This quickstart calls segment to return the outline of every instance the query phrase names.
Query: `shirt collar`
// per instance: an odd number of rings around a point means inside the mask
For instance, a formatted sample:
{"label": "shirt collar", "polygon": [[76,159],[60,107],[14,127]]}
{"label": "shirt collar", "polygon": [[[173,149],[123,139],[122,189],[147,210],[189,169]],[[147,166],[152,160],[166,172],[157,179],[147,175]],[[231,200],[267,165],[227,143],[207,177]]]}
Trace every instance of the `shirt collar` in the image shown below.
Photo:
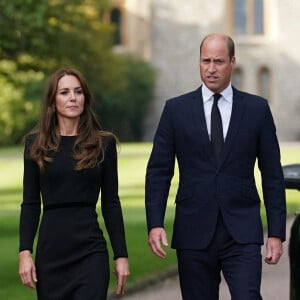
{"label": "shirt collar", "polygon": [[[231,83],[230,83],[227,88],[224,89],[220,94],[221,94],[223,99],[228,102],[231,103],[232,103],[233,95],[233,91]],[[203,102],[205,103],[209,101],[212,97],[214,95],[214,91],[213,93],[203,82],[202,87],[202,92]]]}

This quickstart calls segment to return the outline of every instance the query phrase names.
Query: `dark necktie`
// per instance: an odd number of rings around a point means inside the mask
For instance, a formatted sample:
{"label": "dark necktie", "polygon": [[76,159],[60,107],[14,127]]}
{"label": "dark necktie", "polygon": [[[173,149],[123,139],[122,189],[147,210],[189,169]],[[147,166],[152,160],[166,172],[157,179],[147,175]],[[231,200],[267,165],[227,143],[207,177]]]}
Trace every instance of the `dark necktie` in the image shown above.
{"label": "dark necktie", "polygon": [[214,94],[214,100],[211,113],[211,141],[218,161],[220,160],[220,156],[224,142],[223,134],[222,121],[220,113],[218,106],[218,101],[222,95],[218,94]]}

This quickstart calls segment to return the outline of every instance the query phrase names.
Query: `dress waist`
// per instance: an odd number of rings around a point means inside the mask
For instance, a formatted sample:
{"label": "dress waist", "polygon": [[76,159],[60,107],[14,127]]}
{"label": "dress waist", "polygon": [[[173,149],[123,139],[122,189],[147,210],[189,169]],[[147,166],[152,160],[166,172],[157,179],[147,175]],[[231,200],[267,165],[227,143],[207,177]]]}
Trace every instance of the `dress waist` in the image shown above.
{"label": "dress waist", "polygon": [[96,204],[95,203],[87,202],[66,202],[62,203],[55,203],[47,204],[43,206],[43,210],[44,212],[50,210],[56,209],[60,209],[74,207],[90,207],[95,208],[96,206]]}

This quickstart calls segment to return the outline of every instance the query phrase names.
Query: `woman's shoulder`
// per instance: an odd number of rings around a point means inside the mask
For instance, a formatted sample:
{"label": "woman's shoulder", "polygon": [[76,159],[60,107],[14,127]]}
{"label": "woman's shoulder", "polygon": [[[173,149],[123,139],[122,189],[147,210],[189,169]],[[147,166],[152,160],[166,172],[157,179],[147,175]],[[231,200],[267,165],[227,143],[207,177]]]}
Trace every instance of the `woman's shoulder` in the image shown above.
{"label": "woman's shoulder", "polygon": [[25,144],[25,146],[31,146],[36,139],[37,135],[37,133],[35,132],[31,132],[27,134],[26,134],[23,139],[23,140]]}
{"label": "woman's shoulder", "polygon": [[35,140],[36,140],[37,134],[38,133],[34,133],[30,132],[31,133],[26,134],[23,139],[24,150],[24,154],[26,158],[30,158],[30,151]]}
{"label": "woman's shoulder", "polygon": [[99,131],[99,134],[104,147],[107,147],[111,145],[115,145],[118,141],[116,135],[109,131]]}
{"label": "woman's shoulder", "polygon": [[117,153],[117,146],[119,143],[118,139],[114,133],[106,131],[101,131],[100,136],[101,134],[101,147],[105,158],[109,159],[110,158],[116,157]]}

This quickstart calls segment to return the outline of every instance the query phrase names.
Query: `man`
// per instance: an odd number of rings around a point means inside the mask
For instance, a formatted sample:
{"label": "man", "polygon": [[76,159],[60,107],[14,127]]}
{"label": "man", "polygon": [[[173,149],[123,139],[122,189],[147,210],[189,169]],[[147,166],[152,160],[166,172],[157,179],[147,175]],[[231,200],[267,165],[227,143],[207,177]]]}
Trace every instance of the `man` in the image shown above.
{"label": "man", "polygon": [[275,127],[269,106],[266,100],[257,96],[242,92],[231,86],[231,73],[235,66],[234,43],[230,37],[222,34],[210,34],[203,39],[200,48],[200,73],[203,84],[197,90],[167,101],[164,108],[155,136],[151,155],[147,166],[146,183],[146,211],[149,236],[149,245],[153,253],[162,258],[166,257],[166,253],[162,246],[168,246],[167,237],[164,228],[164,217],[171,180],[173,176],[175,158],[177,159],[179,170],[179,185],[176,197],[176,210],[173,230],[172,247],[176,249],[181,292],[184,300],[214,300],[218,299],[221,270],[228,284],[232,299],[239,300],[252,300],[261,299],[260,290],[262,261],[261,254],[261,246],[263,242],[263,230],[260,215],[260,201],[254,178],[254,166],[257,159],[262,178],[263,197],[268,223],[268,238],[266,242],[266,264],[276,264],[282,254],[282,243],[285,239],[286,211],[284,179],[280,162],[280,152]]}

